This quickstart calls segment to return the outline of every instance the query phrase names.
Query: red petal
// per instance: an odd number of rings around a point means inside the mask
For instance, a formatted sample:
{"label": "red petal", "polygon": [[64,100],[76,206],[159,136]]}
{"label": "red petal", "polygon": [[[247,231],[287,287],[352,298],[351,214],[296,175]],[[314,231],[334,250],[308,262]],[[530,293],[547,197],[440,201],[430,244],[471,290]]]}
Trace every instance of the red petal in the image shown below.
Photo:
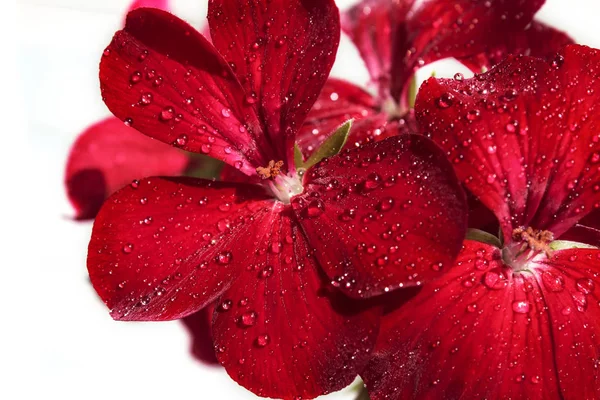
{"label": "red petal", "polygon": [[154,175],[181,175],[188,165],[189,159],[183,152],[159,142],[148,138],[133,129],[128,127],[116,118],[111,117],[97,123],[85,130],[78,138],[71,149],[65,174],[65,181],[68,197],[76,210],[78,219],[94,218],[107,196],[128,184],[134,179]]}
{"label": "red petal", "polygon": [[493,212],[488,208],[477,198],[469,192],[467,192],[467,199],[469,207],[469,228],[478,229],[497,236],[500,230],[498,221]]}
{"label": "red petal", "polygon": [[394,37],[397,30],[405,21],[409,11],[412,7],[414,0],[363,0],[342,14],[342,28],[355,44],[366,65],[372,80],[378,84],[380,97],[385,98],[389,90],[393,43]]}
{"label": "red petal", "polygon": [[[379,112],[378,102],[367,92],[354,84],[338,79],[330,78],[326,83],[318,99],[309,113],[305,122],[297,136],[297,142],[306,158],[317,148],[342,124],[350,119],[357,119],[352,130],[351,135],[356,131],[364,132],[366,129],[356,129],[356,124],[367,123],[373,130],[386,126],[387,116]],[[362,122],[363,118],[370,122]]]}
{"label": "red petal", "polygon": [[305,192],[291,200],[301,224],[316,252],[316,257],[334,284],[353,297],[369,297],[400,287],[418,285],[440,275],[439,271],[450,265],[459,251],[466,231],[467,207],[464,193],[440,149],[425,137],[418,135],[401,135],[345,152],[325,160],[307,172],[304,181]]}
{"label": "red petal", "polygon": [[568,240],[578,242],[595,246],[600,248],[600,211],[597,208],[580,221],[561,236],[560,240]]}
{"label": "red petal", "polygon": [[111,310],[112,317],[119,320],[161,320],[178,319],[197,311],[211,302],[226,289],[244,266],[248,250],[255,247],[261,221],[269,215],[272,203],[256,186],[229,184],[190,178],[161,178],[155,177],[142,180],[121,190],[107,200],[96,218],[88,251],[88,269],[93,286]]}
{"label": "red petal", "polygon": [[471,58],[461,60],[461,62],[468,66],[475,72],[481,72],[484,67],[488,69],[504,60],[509,54],[518,55],[524,55],[545,58],[552,57],[564,47],[575,42],[567,34],[556,29],[541,22],[533,21],[525,30],[512,32],[510,35],[505,35],[502,42],[497,47],[490,49],[485,53]]}
{"label": "red petal", "polygon": [[372,400],[387,399],[540,399],[544,398],[591,399],[600,396],[600,349],[597,344],[600,333],[599,279],[600,273],[600,251],[576,249],[557,252],[551,261],[543,257],[521,272],[514,272],[502,263],[500,250],[491,246],[467,240],[455,266],[441,279],[424,288],[416,297],[384,319],[372,361],[362,374]]}
{"label": "red petal", "polygon": [[208,16],[212,39],[216,47],[232,67],[255,105],[277,154],[293,160],[293,145],[296,134],[326,81],[335,58],[340,36],[339,14],[333,0],[316,0],[236,1],[210,0]]}
{"label": "red petal", "polygon": [[261,232],[256,250],[245,261],[246,269],[222,298],[214,318],[213,333],[217,356],[233,379],[259,396],[290,399],[295,398],[311,398],[340,389],[350,384],[365,364],[376,337],[380,312],[379,308],[367,309],[328,287],[313,257],[313,251],[288,208],[281,213],[274,213]]}
{"label": "red petal", "polygon": [[254,175],[256,166],[264,166],[273,158],[271,149],[266,141],[254,110],[246,101],[243,89],[227,64],[213,47],[197,32],[185,22],[165,12],[154,9],[139,9],[129,13],[124,30],[117,32],[104,54],[100,66],[100,79],[103,98],[109,108],[117,117],[130,123],[141,132],[162,141],[194,152],[206,154],[237,167],[246,174]]}
{"label": "red petal", "polygon": [[429,79],[420,89],[416,104],[417,117],[422,127],[448,152],[459,177],[474,194],[498,216],[506,238],[510,238],[513,227],[524,226],[550,230],[558,237],[596,207],[600,199],[598,163],[600,159],[599,131],[600,115],[596,110],[600,97],[600,78],[596,67],[600,62],[600,52],[585,47],[571,45],[552,64],[528,57],[511,58],[484,75],[462,81]]}
{"label": "red petal", "polygon": [[186,317],[181,320],[191,336],[191,353],[197,360],[205,364],[214,365],[219,364],[214,350],[211,332],[211,326],[214,307],[210,306]]}
{"label": "red petal", "polygon": [[396,100],[400,97],[415,68],[446,57],[464,58],[481,53],[504,42],[506,36],[524,29],[532,20],[535,13],[543,4],[545,0],[460,0],[452,1],[441,0],[425,2],[407,22],[406,27],[398,32],[395,43],[392,65],[392,95]]}

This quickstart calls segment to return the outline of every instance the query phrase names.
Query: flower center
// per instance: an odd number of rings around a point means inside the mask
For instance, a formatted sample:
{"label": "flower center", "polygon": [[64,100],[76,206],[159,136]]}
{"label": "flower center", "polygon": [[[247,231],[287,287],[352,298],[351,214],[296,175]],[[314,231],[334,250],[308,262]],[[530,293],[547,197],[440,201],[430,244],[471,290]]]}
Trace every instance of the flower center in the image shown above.
{"label": "flower center", "polygon": [[502,255],[504,263],[512,267],[516,271],[526,270],[528,262],[538,255],[543,253],[548,258],[552,256],[552,251],[550,244],[554,239],[553,233],[546,230],[537,230],[530,227],[521,227],[513,230],[512,235],[513,242],[502,249]]}
{"label": "flower center", "polygon": [[300,175],[296,173],[287,175],[282,172],[282,168],[285,162],[271,160],[266,167],[258,167],[256,171],[263,181],[263,185],[272,196],[285,204],[289,204],[292,197],[302,193],[303,189],[302,180]]}
{"label": "flower center", "polygon": [[260,167],[256,168],[256,172],[263,180],[272,178],[276,178],[281,172],[281,167],[285,164],[281,160],[276,162],[273,160],[271,160],[266,167]]}

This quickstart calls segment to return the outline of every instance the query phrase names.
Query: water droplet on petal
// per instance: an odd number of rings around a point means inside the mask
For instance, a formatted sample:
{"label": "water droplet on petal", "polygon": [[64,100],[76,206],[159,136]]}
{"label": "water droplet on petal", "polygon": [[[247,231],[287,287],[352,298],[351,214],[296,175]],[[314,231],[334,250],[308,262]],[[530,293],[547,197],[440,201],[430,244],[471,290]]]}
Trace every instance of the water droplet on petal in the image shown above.
{"label": "water droplet on petal", "polygon": [[152,102],[152,94],[150,93],[146,93],[142,95],[140,99],[140,104],[146,106],[151,104]]}
{"label": "water droplet on petal", "polygon": [[529,312],[530,308],[530,303],[526,301],[514,301],[512,304],[512,308],[515,313],[518,313],[523,314]]}
{"label": "water droplet on petal", "polygon": [[578,291],[586,295],[587,295],[593,292],[595,288],[595,284],[594,283],[591,279],[587,278],[581,278],[576,281],[576,287]]}
{"label": "water droplet on petal", "polygon": [[454,99],[454,95],[450,93],[444,93],[438,98],[437,103],[438,106],[443,109],[448,108],[453,104]]}
{"label": "water droplet on petal", "polygon": [[254,311],[248,311],[243,313],[240,317],[239,322],[243,327],[250,327],[255,325],[257,320],[258,314]]}
{"label": "water droplet on petal", "polygon": [[372,190],[376,188],[382,183],[382,179],[381,178],[378,174],[373,172],[368,175],[367,178],[364,183],[364,188],[367,190]]}
{"label": "water droplet on petal", "polygon": [[184,146],[187,144],[188,140],[187,135],[183,134],[184,135],[180,135],[176,140],[176,144],[179,146]]}
{"label": "water droplet on petal", "polygon": [[132,253],[133,249],[133,244],[128,243],[126,244],[125,244],[122,250],[123,250],[123,253],[128,254]]}
{"label": "water droplet on petal", "polygon": [[174,116],[174,111],[173,107],[167,106],[169,107],[166,107],[162,110],[160,115],[160,119],[164,121],[168,121],[172,119]]}
{"label": "water droplet on petal", "polygon": [[141,81],[142,77],[141,73],[139,71],[135,71],[130,77],[130,82],[131,84],[135,84]]}
{"label": "water droplet on petal", "polygon": [[308,205],[305,210],[305,215],[310,218],[314,218],[319,216],[323,213],[325,208],[323,203],[320,199],[316,199],[311,201]]}
{"label": "water droplet on petal", "polygon": [[258,336],[256,340],[256,345],[261,348],[267,346],[270,342],[270,338],[267,334],[263,334],[259,336]]}
{"label": "water droplet on petal", "polygon": [[230,263],[232,259],[232,253],[229,251],[223,251],[219,253],[216,258],[216,262],[221,265],[226,265]]}

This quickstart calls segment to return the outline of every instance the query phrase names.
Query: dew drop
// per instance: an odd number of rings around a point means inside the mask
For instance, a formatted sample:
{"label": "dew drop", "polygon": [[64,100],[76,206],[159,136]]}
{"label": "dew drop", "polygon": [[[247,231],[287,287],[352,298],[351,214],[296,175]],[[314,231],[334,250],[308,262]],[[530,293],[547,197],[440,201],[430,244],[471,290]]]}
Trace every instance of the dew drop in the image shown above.
{"label": "dew drop", "polygon": [[530,308],[530,303],[526,301],[514,301],[512,304],[512,308],[515,313],[525,314],[525,313],[529,312]]}
{"label": "dew drop", "polygon": [[232,301],[228,299],[222,302],[219,307],[219,310],[225,312],[230,310],[232,306]]}
{"label": "dew drop", "polygon": [[163,121],[167,121],[171,120],[174,116],[174,111],[173,107],[168,106],[168,107],[163,108],[162,112],[161,110],[160,119]]}
{"label": "dew drop", "polygon": [[221,265],[226,265],[230,263],[233,257],[231,252],[229,251],[223,251],[218,254],[216,258],[216,262]]}
{"label": "dew drop", "polygon": [[378,207],[377,207],[379,211],[388,211],[393,208],[394,203],[394,199],[390,197],[383,199],[378,205]]}
{"label": "dew drop", "polygon": [[230,117],[231,115],[231,110],[226,108],[223,108],[221,111],[222,116],[226,118]]}
{"label": "dew drop", "polygon": [[587,278],[581,278],[576,281],[576,287],[578,291],[586,295],[590,294],[594,291],[595,285],[593,281],[591,279]]}
{"label": "dew drop", "polygon": [[141,73],[139,71],[135,71],[130,77],[130,82],[131,84],[135,84],[141,81],[142,77]]}
{"label": "dew drop", "polygon": [[179,146],[184,146],[187,144],[188,140],[187,135],[183,134],[176,138],[176,144]]}
{"label": "dew drop", "polygon": [[132,253],[133,249],[133,244],[129,243],[128,243],[124,245],[122,251],[124,252],[122,253],[128,254]]}
{"label": "dew drop", "polygon": [[378,174],[373,172],[368,175],[367,178],[364,183],[364,188],[367,190],[372,190],[376,188],[382,183],[382,179],[381,178]]}
{"label": "dew drop", "polygon": [[259,347],[266,347],[270,342],[270,337],[266,334],[262,334],[256,338],[256,345]]}
{"label": "dew drop", "polygon": [[259,276],[264,279],[269,277],[273,275],[273,272],[274,270],[272,266],[266,266],[260,271]]}
{"label": "dew drop", "polygon": [[306,216],[310,218],[314,218],[320,216],[324,211],[324,205],[322,201],[318,199],[315,199],[310,202],[306,208],[305,211]]}
{"label": "dew drop", "polygon": [[247,311],[242,314],[239,319],[239,324],[244,327],[250,327],[255,325],[257,320],[258,314],[254,311]]}
{"label": "dew drop", "polygon": [[145,93],[144,95],[143,93],[140,99],[140,104],[146,106],[151,104],[152,102],[152,94],[150,93]]}
{"label": "dew drop", "polygon": [[444,93],[438,98],[437,103],[438,107],[442,108],[443,109],[449,108],[453,103],[454,99],[454,95],[450,93]]}
{"label": "dew drop", "polygon": [[563,290],[565,285],[563,277],[548,271],[545,271],[542,275],[542,280],[544,287],[548,290],[552,292],[559,292]]}

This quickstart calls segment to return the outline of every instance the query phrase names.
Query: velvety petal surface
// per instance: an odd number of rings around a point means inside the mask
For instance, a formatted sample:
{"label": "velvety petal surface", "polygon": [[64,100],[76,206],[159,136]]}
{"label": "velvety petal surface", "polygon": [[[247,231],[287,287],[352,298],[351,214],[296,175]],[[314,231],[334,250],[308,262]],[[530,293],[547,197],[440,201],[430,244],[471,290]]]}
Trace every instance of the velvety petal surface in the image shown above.
{"label": "velvety petal surface", "polygon": [[233,379],[259,396],[288,399],[309,398],[341,389],[351,383],[365,364],[376,338],[380,312],[378,307],[371,308],[347,298],[329,285],[315,260],[313,247],[307,240],[294,218],[291,208],[282,206],[281,213],[274,212],[262,231],[256,234],[257,245],[246,257],[244,270],[232,286],[223,294],[214,316],[213,333],[217,356]]}
{"label": "velvety petal surface", "polygon": [[96,218],[88,251],[88,269],[93,286],[110,309],[112,317],[118,320],[166,320],[182,318],[199,310],[217,298],[232,282],[246,265],[247,252],[256,246],[256,239],[269,221],[273,202],[256,186],[224,183],[191,178],[163,178],[153,177],[136,182],[118,192],[107,200]]}
{"label": "velvety petal surface", "polygon": [[380,97],[385,98],[389,90],[393,47],[396,32],[405,22],[409,12],[415,0],[363,0],[342,14],[342,29],[349,36],[356,46],[367,67],[372,81],[378,85]]}
{"label": "velvety petal surface", "polygon": [[600,197],[598,164],[600,160],[600,114],[596,112],[600,98],[600,52],[583,46],[570,45],[551,62],[527,57],[510,58],[489,72],[467,80],[429,79],[420,89],[416,104],[417,118],[424,132],[430,135],[448,154],[460,179],[498,217],[506,239],[510,237],[514,228],[524,226],[550,230],[558,237],[591,211],[598,207]]}
{"label": "velvety petal surface", "polygon": [[[355,119],[350,135],[359,132],[363,134],[370,129],[375,137],[375,130],[385,128],[387,121],[387,116],[380,112],[377,100],[369,93],[354,84],[331,77],[326,83],[317,100],[308,115],[306,120],[297,136],[296,140],[305,157],[309,157],[339,126],[351,119]],[[357,124],[365,125],[357,129]]]}
{"label": "velvety petal surface", "polygon": [[344,152],[325,160],[306,172],[304,180],[304,193],[292,199],[292,205],[321,265],[335,285],[352,297],[367,297],[390,291],[399,287],[419,285],[441,275],[451,264],[460,249],[467,225],[467,207],[464,193],[442,151],[428,139],[420,135],[401,135]]}
{"label": "velvety petal surface", "polygon": [[91,219],[95,217],[105,199],[114,192],[138,178],[155,175],[181,175],[189,164],[189,158],[184,152],[144,136],[113,116],[91,126],[80,135],[71,148],[65,173],[65,183],[68,197],[76,211],[76,219]]}
{"label": "velvety petal surface", "polygon": [[362,375],[372,400],[415,399],[574,399],[591,399],[600,397],[600,346],[600,302],[600,250],[579,249],[557,251],[550,261],[543,255],[533,261],[525,271],[515,272],[502,263],[500,249],[473,241],[466,241],[454,267],[440,279],[425,287],[416,297],[384,318],[373,358]]}
{"label": "velvety petal surface", "polygon": [[340,36],[339,12],[333,0],[240,0],[234,1],[210,0],[208,17],[213,43],[234,70],[245,89],[248,101],[253,104],[278,155],[284,162],[293,159],[293,145],[296,134],[326,81],[335,58]]}
{"label": "velvety petal surface", "polygon": [[553,27],[538,21],[534,21],[525,29],[512,32],[511,35],[507,35],[499,45],[490,49],[485,53],[469,58],[459,60],[475,72],[481,72],[483,67],[489,69],[503,60],[509,55],[524,55],[543,58],[553,57],[565,46],[574,43],[574,40],[565,33]]}
{"label": "velvety petal surface", "polygon": [[247,102],[243,88],[226,62],[212,45],[200,34],[185,22],[166,12],[155,9],[143,8],[132,11],[128,16],[125,28],[115,34],[112,41],[105,51],[100,64],[100,81],[103,99],[113,114],[146,135],[189,151],[205,154],[225,162],[252,176],[257,166],[265,166],[273,157],[273,151],[265,138],[254,107]]}
{"label": "velvety petal surface", "polygon": [[392,57],[392,97],[399,99],[415,69],[431,62],[448,57],[463,58],[479,54],[498,47],[498,44],[504,43],[506,37],[522,30],[531,22],[535,13],[543,4],[545,0],[478,0],[438,1],[426,1],[397,32]]}

